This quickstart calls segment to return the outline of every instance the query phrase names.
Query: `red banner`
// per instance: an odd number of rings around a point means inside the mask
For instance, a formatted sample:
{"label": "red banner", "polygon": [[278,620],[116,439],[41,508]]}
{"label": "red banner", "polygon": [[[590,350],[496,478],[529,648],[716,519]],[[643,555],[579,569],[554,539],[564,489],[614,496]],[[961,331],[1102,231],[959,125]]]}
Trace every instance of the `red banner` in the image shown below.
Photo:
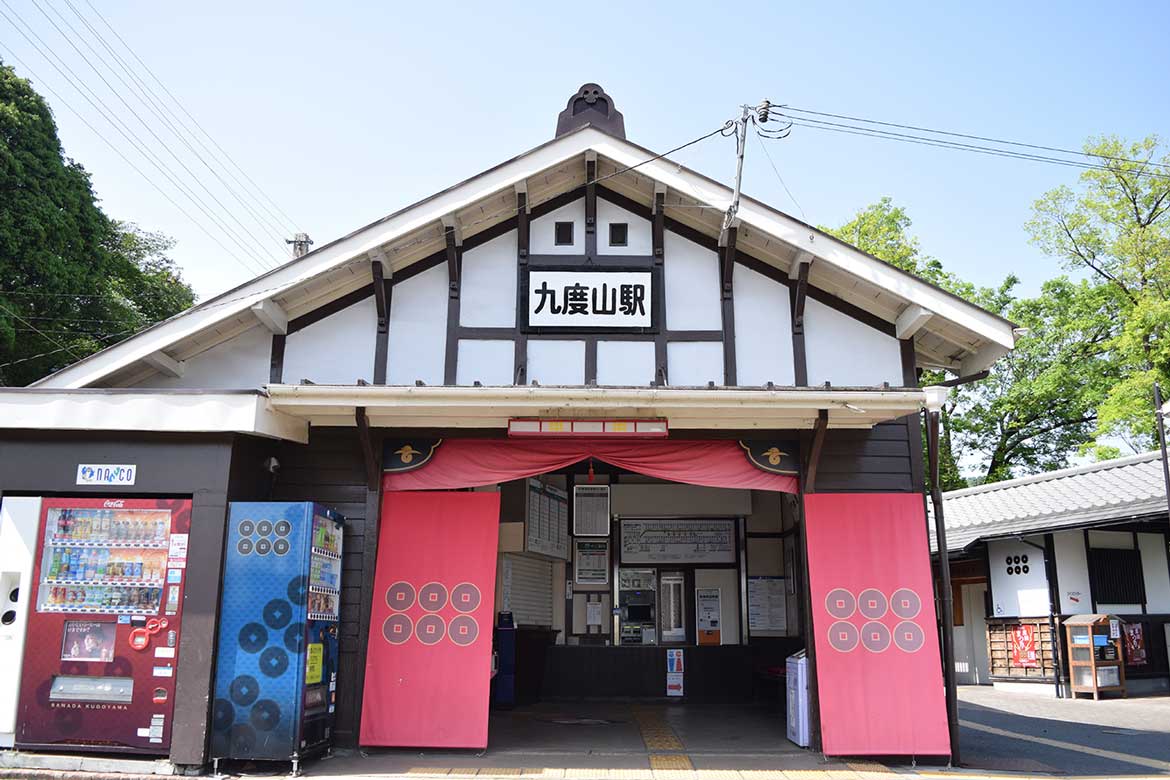
{"label": "red banner", "polygon": [[499,493],[386,492],[383,498],[359,742],[365,746],[486,748],[487,736],[495,577],[499,521]]}
{"label": "red banner", "polygon": [[1035,627],[1031,625],[1019,625],[1011,628],[1011,656],[1010,660],[1011,666],[1035,668],[1040,666],[1037,655],[1035,636]]}
{"label": "red banner", "polygon": [[552,439],[545,441],[529,439],[453,439],[441,442],[424,465],[412,470],[385,473],[383,480],[384,490],[445,490],[495,484],[554,471],[588,458],[593,458],[630,471],[677,482],[716,487],[752,489],[796,493],[798,488],[795,476],[764,471],[752,465],[739,443],[731,440],[686,440],[612,441],[581,439]]}
{"label": "red banner", "polygon": [[1144,623],[1125,623],[1123,627],[1123,636],[1125,640],[1125,657],[1127,665],[1135,666],[1148,664],[1148,659],[1144,636]]}
{"label": "red banner", "polygon": [[949,755],[950,747],[922,494],[809,494],[804,497],[807,532],[808,560],[823,748],[827,755]]}

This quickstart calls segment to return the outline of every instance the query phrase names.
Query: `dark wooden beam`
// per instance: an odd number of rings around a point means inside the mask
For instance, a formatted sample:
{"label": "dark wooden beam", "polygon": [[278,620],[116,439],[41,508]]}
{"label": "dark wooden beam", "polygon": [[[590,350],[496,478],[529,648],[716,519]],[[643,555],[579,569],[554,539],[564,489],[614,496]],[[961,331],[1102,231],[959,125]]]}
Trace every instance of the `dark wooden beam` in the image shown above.
{"label": "dark wooden beam", "polygon": [[386,381],[389,328],[389,298],[391,289],[384,276],[384,268],[382,262],[374,260],[371,264],[371,270],[377,314],[377,325],[374,360],[373,383],[379,385],[384,385]]}
{"label": "dark wooden beam", "polygon": [[733,276],[736,254],[737,228],[733,226],[727,229],[724,245],[721,249],[721,268],[723,343],[724,385],[734,387],[737,383],[733,286]]}
{"label": "dark wooden beam", "polygon": [[368,491],[376,491],[380,483],[379,474],[379,465],[375,456],[368,419],[365,407],[355,407],[355,419],[366,471],[367,487]]}
{"label": "dark wooden beam", "polygon": [[460,295],[462,248],[457,240],[455,225],[445,225],[446,257],[449,279],[449,289],[444,385],[455,385],[457,376],[458,331],[460,320]]}
{"label": "dark wooden beam", "polygon": [[820,409],[814,429],[812,444],[808,455],[808,459],[805,470],[806,476],[804,488],[805,493],[815,493],[815,484],[818,466],[828,425],[828,410]]}
{"label": "dark wooden beam", "polygon": [[794,381],[796,386],[808,386],[807,362],[804,323],[805,304],[808,288],[809,263],[802,263],[794,284],[791,288],[792,301],[791,324],[792,328],[794,371]]}
{"label": "dark wooden beam", "polygon": [[514,385],[527,385],[527,332],[520,326],[525,321],[527,303],[525,299],[524,268],[528,261],[530,242],[529,220],[527,193],[523,191],[516,192],[517,223],[517,305],[515,335],[514,370]]}
{"label": "dark wooden beam", "polygon": [[597,185],[595,184],[597,168],[597,161],[593,160],[586,160],[585,229],[585,244],[584,248],[586,257],[591,258],[597,255]]}
{"label": "dark wooden beam", "polygon": [[[665,225],[664,204],[665,192],[656,192],[654,198],[654,211],[652,217],[652,245],[653,261],[656,267],[661,269],[664,264],[664,245]],[[659,309],[662,313],[663,320],[660,324],[655,339],[655,384],[661,386],[668,384],[667,346],[668,342],[665,318],[665,300],[661,300]],[[665,284],[662,284],[662,295],[665,295]]]}
{"label": "dark wooden beam", "polygon": [[280,384],[283,380],[283,368],[286,340],[286,335],[282,334],[274,334],[272,338],[270,356],[270,375],[269,380],[270,384]]}

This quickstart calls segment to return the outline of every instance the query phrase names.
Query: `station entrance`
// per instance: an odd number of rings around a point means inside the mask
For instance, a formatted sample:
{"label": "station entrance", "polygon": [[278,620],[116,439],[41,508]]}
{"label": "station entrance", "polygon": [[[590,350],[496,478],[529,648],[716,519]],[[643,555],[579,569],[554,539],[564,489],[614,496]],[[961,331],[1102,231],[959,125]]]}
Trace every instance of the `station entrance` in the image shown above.
{"label": "station entrance", "polygon": [[[363,708],[362,741],[367,754],[395,764],[407,757],[393,743],[413,743],[409,758],[460,764],[470,757],[456,748],[487,748],[470,763],[481,768],[531,764],[628,769],[767,767],[813,755],[787,739],[786,659],[805,649],[804,579],[797,495],[770,488],[795,486],[791,476],[756,472],[771,480],[757,481],[742,453],[735,453],[749,477],[744,488],[688,484],[649,474],[590,457],[533,476],[441,492],[385,490],[375,594],[387,596],[385,615],[376,597]],[[455,651],[465,616],[456,601],[473,586],[491,593],[491,677],[486,687],[469,678],[460,683],[434,665]],[[397,658],[410,650],[409,632],[425,641],[414,645],[413,672],[430,683],[425,692],[402,684],[402,670],[373,661],[374,643],[392,638]],[[445,547],[443,566],[454,568],[448,590],[454,612],[424,609],[444,577],[411,569],[437,545]],[[453,702],[445,714],[460,722],[445,730],[419,724],[440,698]],[[427,645],[427,629],[445,616],[449,641]],[[415,502],[450,504],[426,519]],[[403,523],[427,526],[427,539],[415,538]],[[475,514],[484,518],[475,531],[463,526]],[[484,555],[485,534],[494,534],[491,554]],[[374,722],[396,724],[380,732]],[[487,734],[477,730],[480,714]],[[415,588],[413,599],[400,592]]]}

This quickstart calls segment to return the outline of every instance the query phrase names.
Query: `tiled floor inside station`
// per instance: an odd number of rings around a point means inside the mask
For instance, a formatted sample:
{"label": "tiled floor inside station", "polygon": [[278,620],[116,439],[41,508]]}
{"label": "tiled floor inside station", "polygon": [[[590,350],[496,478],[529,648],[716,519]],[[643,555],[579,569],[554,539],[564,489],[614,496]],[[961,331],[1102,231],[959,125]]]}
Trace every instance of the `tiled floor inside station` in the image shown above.
{"label": "tiled floor inside station", "polygon": [[310,775],[355,776],[387,774],[444,775],[478,773],[486,775],[528,774],[555,777],[586,777],[633,778],[655,776],[666,770],[725,770],[714,776],[732,776],[726,770],[781,771],[834,768],[819,755],[798,747],[786,739],[784,715],[778,707],[612,702],[547,703],[491,713],[487,751],[367,750],[311,764],[305,772]]}

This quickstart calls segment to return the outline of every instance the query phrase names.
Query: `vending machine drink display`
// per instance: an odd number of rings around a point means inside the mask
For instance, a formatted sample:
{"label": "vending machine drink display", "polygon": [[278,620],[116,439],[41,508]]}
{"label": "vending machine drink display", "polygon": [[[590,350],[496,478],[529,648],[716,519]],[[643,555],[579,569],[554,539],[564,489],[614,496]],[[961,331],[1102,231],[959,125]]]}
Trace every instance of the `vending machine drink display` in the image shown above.
{"label": "vending machine drink display", "polygon": [[25,653],[16,741],[17,748],[83,749],[111,752],[167,754],[170,744],[190,515],[189,500],[76,498],[42,500],[39,540],[32,573],[37,595],[28,622],[29,650]]}
{"label": "vending machine drink display", "polygon": [[328,749],[332,742],[337,673],[337,629],[339,612],[343,517],[331,509],[312,503],[262,502],[231,503],[220,617],[211,754],[213,758],[292,761],[295,767],[300,760]]}

